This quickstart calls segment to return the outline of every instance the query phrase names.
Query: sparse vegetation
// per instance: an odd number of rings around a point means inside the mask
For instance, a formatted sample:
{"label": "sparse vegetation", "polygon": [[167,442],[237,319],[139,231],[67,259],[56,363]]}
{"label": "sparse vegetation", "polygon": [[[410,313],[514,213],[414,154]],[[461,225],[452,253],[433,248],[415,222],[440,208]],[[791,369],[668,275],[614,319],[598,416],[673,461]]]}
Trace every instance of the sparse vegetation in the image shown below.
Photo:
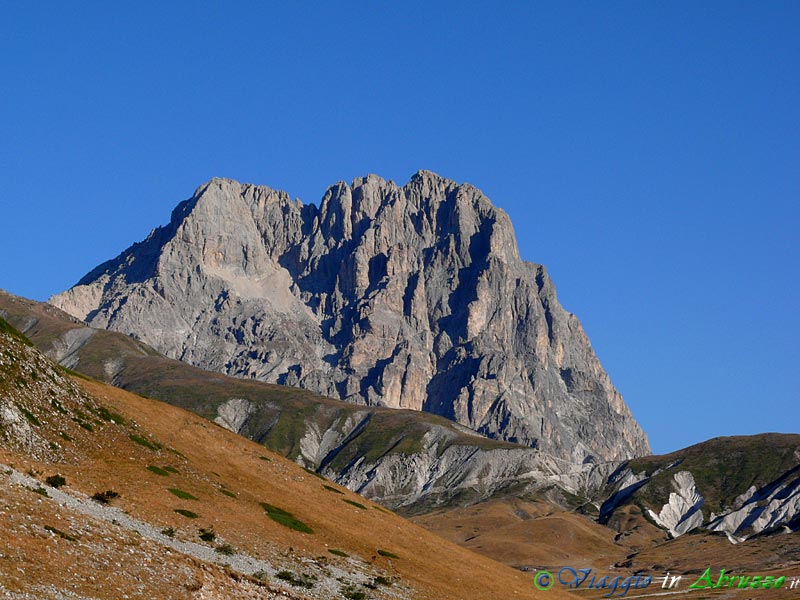
{"label": "sparse vegetation", "polygon": [[91,498],[101,504],[108,504],[114,499],[118,498],[119,494],[112,490],[107,490],[107,491],[95,493]]}
{"label": "sparse vegetation", "polygon": [[175,534],[175,529],[171,527],[168,527],[161,530],[161,534],[171,538],[173,538]]}
{"label": "sparse vegetation", "polygon": [[342,592],[342,596],[348,600],[365,600],[367,597],[366,593],[351,586],[347,586],[341,590]]}
{"label": "sparse vegetation", "polygon": [[266,462],[271,462],[272,460],[271,458],[262,455],[262,456],[257,457],[261,460],[268,461]]}
{"label": "sparse vegetation", "polygon": [[230,491],[225,488],[220,488],[219,491],[223,494],[227,496],[233,498],[237,498],[236,494]]}
{"label": "sparse vegetation", "polygon": [[167,477],[169,476],[169,472],[165,469],[157,466],[151,465],[150,465],[146,467],[146,469],[155,474],[160,476]]}
{"label": "sparse vegetation", "polygon": [[226,543],[218,546],[215,548],[215,552],[222,554],[226,556],[231,556],[235,554],[235,549],[231,545]]}
{"label": "sparse vegetation", "polygon": [[341,499],[345,502],[351,505],[363,510],[367,510],[366,506],[358,502],[348,499]]}
{"label": "sparse vegetation", "polygon": [[44,528],[47,531],[63,539],[74,542],[78,539],[74,536],[49,525],[45,525]]}
{"label": "sparse vegetation", "polygon": [[331,492],[343,495],[345,493],[339,490],[338,489],[326,484],[327,485],[323,485],[323,488]]}
{"label": "sparse vegetation", "polygon": [[179,472],[177,468],[167,465],[163,467],[164,470],[169,472],[171,473],[178,474]]}
{"label": "sparse vegetation", "polygon": [[198,514],[188,510],[184,509],[174,509],[174,512],[183,516],[191,519],[195,519],[199,517],[199,515]]}
{"label": "sparse vegetation", "polygon": [[399,559],[400,557],[397,555],[391,552],[386,550],[378,549],[377,552],[380,555],[389,558]]}
{"label": "sparse vegetation", "polygon": [[162,449],[161,445],[155,442],[153,442],[141,436],[132,433],[129,437],[132,441],[144,447],[154,451],[158,451]]}
{"label": "sparse vegetation", "polygon": [[213,529],[207,529],[201,528],[200,530],[199,537],[202,541],[208,542],[210,543],[215,541],[216,535]]}
{"label": "sparse vegetation", "polygon": [[35,493],[45,497],[49,497],[49,495],[44,487],[38,486],[40,487],[32,488],[27,488],[29,489]]}
{"label": "sparse vegetation", "polygon": [[289,583],[294,586],[309,588],[313,587],[317,577],[313,575],[301,574],[296,574],[291,571],[285,570],[277,572],[276,576],[280,579]]}
{"label": "sparse vegetation", "polygon": [[311,469],[303,467],[304,472],[305,471],[309,474],[319,478],[323,480],[327,479],[320,474]]}
{"label": "sparse vegetation", "polygon": [[253,572],[253,577],[261,581],[268,581],[268,575],[266,571],[260,570],[254,573]]}
{"label": "sparse vegetation", "polygon": [[198,500],[198,498],[191,494],[178,488],[168,488],[168,491],[174,495],[182,499],[189,500]]}
{"label": "sparse vegetation", "polygon": [[328,552],[334,555],[342,557],[347,558],[349,555],[343,551],[338,549],[329,549]]}
{"label": "sparse vegetation", "polygon": [[291,513],[267,503],[262,502],[261,505],[272,520],[291,529],[304,533],[311,534],[315,533],[311,527],[294,517]]}
{"label": "sparse vegetation", "polygon": [[57,399],[51,399],[51,405],[60,413],[65,415],[69,414],[68,412],[63,406]]}
{"label": "sparse vegetation", "polygon": [[45,482],[49,487],[57,488],[61,487],[67,483],[64,477],[60,475],[53,475],[46,478]]}
{"label": "sparse vegetation", "polygon": [[101,406],[102,407],[97,408],[96,412],[100,417],[106,421],[113,422],[116,424],[121,425],[125,424],[125,420],[123,416],[106,408]]}
{"label": "sparse vegetation", "polygon": [[29,422],[33,425],[38,427],[42,425],[38,418],[29,411],[23,406],[19,406],[20,410]]}

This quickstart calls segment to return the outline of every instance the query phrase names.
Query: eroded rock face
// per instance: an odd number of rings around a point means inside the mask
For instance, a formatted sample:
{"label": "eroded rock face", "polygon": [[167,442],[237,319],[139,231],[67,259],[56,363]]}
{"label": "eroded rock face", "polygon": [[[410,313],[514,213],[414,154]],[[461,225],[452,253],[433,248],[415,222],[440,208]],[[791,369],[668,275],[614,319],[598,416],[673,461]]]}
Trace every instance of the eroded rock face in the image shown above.
{"label": "eroded rock face", "polygon": [[658,513],[648,509],[648,513],[657,524],[668,530],[673,537],[677,537],[703,525],[703,516],[700,510],[704,500],[697,488],[692,473],[688,471],[680,471],[673,476],[673,484],[675,491],[670,493],[669,500]]}
{"label": "eroded rock face", "polygon": [[238,376],[302,387],[355,403],[423,410],[443,415],[487,435],[536,447],[570,462],[619,459],[649,453],[646,438],[597,359],[576,317],[562,309],[545,267],[520,260],[510,219],[476,188],[447,180],[429,172],[419,172],[403,188],[372,175],[330,187],[318,207],[291,200],[285,192],[214,178],[176,208],[169,224],[85,276],[75,287],[51,299],[51,303],[94,326],[132,334],[166,354],[201,367]]}

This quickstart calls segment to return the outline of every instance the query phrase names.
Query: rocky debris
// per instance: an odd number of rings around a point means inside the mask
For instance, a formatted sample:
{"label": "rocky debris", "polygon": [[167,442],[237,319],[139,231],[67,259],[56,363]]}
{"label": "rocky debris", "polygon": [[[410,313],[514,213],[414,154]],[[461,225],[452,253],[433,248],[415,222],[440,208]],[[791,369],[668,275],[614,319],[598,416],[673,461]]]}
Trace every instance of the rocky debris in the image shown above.
{"label": "rocky debris", "polygon": [[421,170],[403,188],[373,175],[329,187],[319,207],[291,200],[285,192],[214,178],[176,208],[169,224],[85,276],[76,286],[50,300],[53,304],[94,326],[132,334],[171,357],[236,376],[301,387],[354,403],[423,410],[445,416],[485,435],[532,446],[573,463],[613,460],[648,454],[647,439],[599,363],[576,317],[562,309],[545,267],[520,260],[510,219],[477,189]]}
{"label": "rocky debris", "polygon": [[673,537],[677,537],[698,527],[703,524],[703,516],[700,508],[705,500],[697,489],[693,475],[688,471],[681,471],[673,475],[676,491],[670,493],[668,503],[663,506],[658,514],[648,508],[648,513],[657,524],[668,530]]}

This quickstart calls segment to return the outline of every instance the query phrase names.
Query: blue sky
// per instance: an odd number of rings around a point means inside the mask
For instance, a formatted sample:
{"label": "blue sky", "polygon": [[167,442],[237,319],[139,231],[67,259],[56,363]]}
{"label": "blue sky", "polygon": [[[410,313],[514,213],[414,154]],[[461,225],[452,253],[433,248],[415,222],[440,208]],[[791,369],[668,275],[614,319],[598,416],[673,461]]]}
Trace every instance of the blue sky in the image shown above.
{"label": "blue sky", "polygon": [[318,202],[329,184],[373,172],[402,184],[421,167],[477,186],[512,216],[523,258],[547,265],[565,307],[579,316],[600,358],[659,453],[713,437],[767,431],[800,432],[798,243],[800,180],[800,2],[674,2],[428,3],[106,3],[0,3],[0,155],[2,234],[0,238],[0,288],[41,300],[72,285],[86,272],[167,221],[172,207],[214,175],[278,187],[308,202]]}

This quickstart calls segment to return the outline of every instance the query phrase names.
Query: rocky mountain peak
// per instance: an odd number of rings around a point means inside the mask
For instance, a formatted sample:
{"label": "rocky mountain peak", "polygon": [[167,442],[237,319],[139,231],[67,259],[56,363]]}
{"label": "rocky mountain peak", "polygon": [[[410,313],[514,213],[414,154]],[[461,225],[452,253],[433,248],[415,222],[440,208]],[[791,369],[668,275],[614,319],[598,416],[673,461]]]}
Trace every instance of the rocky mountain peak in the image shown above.
{"label": "rocky mountain peak", "polygon": [[492,436],[537,447],[570,461],[615,459],[647,453],[647,440],[601,366],[576,318],[562,309],[544,267],[520,260],[511,219],[473,186],[448,180],[428,171],[419,171],[402,188],[373,174],[329,187],[318,207],[291,200],[287,193],[226,179],[212,179],[176,208],[169,224],[87,275],[74,287],[50,300],[53,304],[91,324],[135,335],[172,357],[228,374],[303,387],[350,402],[431,411]]}

